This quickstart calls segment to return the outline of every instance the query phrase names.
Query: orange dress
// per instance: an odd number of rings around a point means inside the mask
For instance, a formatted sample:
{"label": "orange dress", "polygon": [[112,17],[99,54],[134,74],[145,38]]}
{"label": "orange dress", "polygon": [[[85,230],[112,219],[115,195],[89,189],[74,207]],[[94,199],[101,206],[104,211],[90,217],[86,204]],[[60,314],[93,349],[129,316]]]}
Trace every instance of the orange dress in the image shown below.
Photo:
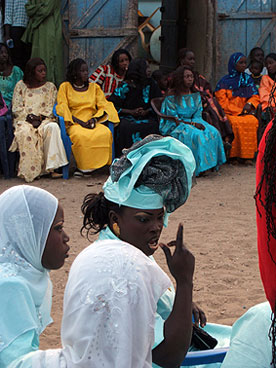
{"label": "orange dress", "polygon": [[[275,82],[267,75],[264,75],[261,80],[260,86],[259,88],[260,102],[262,106],[262,109],[263,111],[268,107],[269,103],[269,99],[272,88],[275,86]],[[275,110],[275,102],[272,97],[271,101],[271,105]],[[274,97],[276,100],[276,92],[275,90]]]}
{"label": "orange dress", "polygon": [[237,157],[247,159],[253,159],[257,149],[257,137],[258,121],[256,117],[252,115],[245,115],[239,116],[241,113],[245,104],[250,102],[256,109],[260,101],[259,95],[253,95],[249,98],[241,97],[232,95],[232,90],[226,89],[221,89],[217,91],[216,90],[215,95],[219,103],[223,109],[232,126],[232,128],[234,135],[234,139],[232,143],[232,148],[230,153],[230,157]]}

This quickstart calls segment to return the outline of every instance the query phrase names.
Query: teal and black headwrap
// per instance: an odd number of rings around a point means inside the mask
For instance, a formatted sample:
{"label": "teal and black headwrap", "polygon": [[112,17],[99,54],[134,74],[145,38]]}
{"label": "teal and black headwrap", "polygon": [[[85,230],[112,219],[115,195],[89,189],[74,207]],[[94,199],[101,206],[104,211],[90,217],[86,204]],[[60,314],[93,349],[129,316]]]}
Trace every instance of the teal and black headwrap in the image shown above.
{"label": "teal and black headwrap", "polygon": [[192,185],[192,178],[196,164],[191,150],[185,145],[179,141],[171,137],[164,137],[157,135],[149,135],[145,139],[134,144],[131,148],[124,150],[121,158],[113,160],[110,170],[110,176],[103,186],[105,198],[112,202],[129,207],[143,209],[157,209],[165,207],[167,213],[171,213],[187,201]]}

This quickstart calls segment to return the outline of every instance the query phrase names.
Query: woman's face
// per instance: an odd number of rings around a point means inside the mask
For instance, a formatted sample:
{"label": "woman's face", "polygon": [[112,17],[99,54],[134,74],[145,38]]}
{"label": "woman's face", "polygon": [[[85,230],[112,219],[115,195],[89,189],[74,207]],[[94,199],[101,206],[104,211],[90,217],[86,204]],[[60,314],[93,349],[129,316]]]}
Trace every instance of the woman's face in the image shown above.
{"label": "woman's face", "polygon": [[254,52],[253,57],[253,59],[262,63],[264,62],[264,54],[263,50],[259,49],[258,49]]}
{"label": "woman's face", "polygon": [[41,83],[45,81],[46,79],[46,75],[47,73],[46,66],[43,64],[36,66],[34,74],[35,74],[34,77],[37,82]]}
{"label": "woman's face", "polygon": [[240,58],[236,64],[236,69],[239,73],[243,73],[245,70],[247,66],[247,64],[246,57],[244,56]]}
{"label": "woman's face", "polygon": [[192,72],[193,71],[188,70],[184,70],[183,78],[184,84],[185,87],[187,88],[191,88],[193,84],[194,80],[194,76]]}
{"label": "woman's face", "polygon": [[80,67],[80,69],[78,73],[79,80],[83,83],[87,82],[88,80],[88,67],[86,63],[83,63]]}
{"label": "woman's face", "polygon": [[276,62],[273,58],[267,57],[266,60],[265,64],[266,64],[267,69],[270,75],[271,74],[275,74],[276,72]]}
{"label": "woman's face", "polygon": [[0,63],[3,64],[7,63],[9,59],[9,55],[6,47],[2,46],[0,50]]}
{"label": "woman's face", "polygon": [[129,64],[130,60],[129,62],[129,56],[128,58],[127,54],[120,54],[118,58],[118,63],[119,71],[121,72],[125,72],[128,68]]}
{"label": "woman's face", "polygon": [[127,207],[123,207],[121,214],[117,214],[113,213],[111,217],[111,227],[116,222],[119,226],[120,230],[120,234],[119,238],[124,241],[125,241],[139,249],[146,255],[149,256],[153,254],[158,247],[158,242],[163,228],[164,214],[164,209],[144,210]]}
{"label": "woman's face", "polygon": [[194,68],[195,62],[195,56],[193,52],[192,51],[188,51],[185,57],[182,59],[180,61],[181,66],[188,66],[192,69]]}
{"label": "woman's face", "polygon": [[64,215],[63,208],[58,204],[58,208],[50,230],[48,236],[45,247],[42,257],[41,262],[43,267],[47,269],[57,269],[61,268],[64,264],[65,260],[68,256],[68,252],[70,248],[68,245],[69,238],[63,229],[64,219]]}

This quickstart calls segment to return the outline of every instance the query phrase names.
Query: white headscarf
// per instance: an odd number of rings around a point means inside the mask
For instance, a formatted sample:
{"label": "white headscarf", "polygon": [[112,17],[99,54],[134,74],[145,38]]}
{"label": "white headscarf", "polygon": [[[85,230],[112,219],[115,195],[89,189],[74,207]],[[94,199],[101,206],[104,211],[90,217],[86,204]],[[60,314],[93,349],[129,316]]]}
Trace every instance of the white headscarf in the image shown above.
{"label": "white headscarf", "polygon": [[57,368],[97,368],[102,367],[111,368],[152,368],[152,350],[154,338],[155,314],[158,300],[170,284],[169,278],[156,263],[135,247],[119,240],[108,240],[97,241],[81,252],[72,265],[66,287],[64,299],[64,312],[61,333],[63,349],[41,351],[29,354],[14,367]]}
{"label": "white headscarf", "polygon": [[41,264],[41,260],[49,232],[57,211],[58,201],[55,197],[46,191],[32,186],[21,185],[10,188],[0,195],[0,291],[1,298],[0,307],[0,352],[19,336],[27,331],[36,329],[38,336],[51,321],[50,315],[52,291],[52,287],[48,272]]}

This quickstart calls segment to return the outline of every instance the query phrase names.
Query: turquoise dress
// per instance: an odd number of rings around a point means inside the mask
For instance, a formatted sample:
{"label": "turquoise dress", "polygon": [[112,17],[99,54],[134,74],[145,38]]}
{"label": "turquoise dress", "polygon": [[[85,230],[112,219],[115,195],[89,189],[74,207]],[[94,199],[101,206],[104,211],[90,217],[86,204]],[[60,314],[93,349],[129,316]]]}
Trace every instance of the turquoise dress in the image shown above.
{"label": "turquoise dress", "polygon": [[12,73],[8,76],[2,76],[0,72],[0,90],[4,99],[5,102],[8,107],[11,105],[13,94],[15,86],[19,80],[20,81],[23,77],[23,71],[17,66],[13,66]]}
{"label": "turquoise dress", "polygon": [[251,308],[233,324],[232,330],[230,348],[222,364],[221,368],[239,368],[243,367],[250,368],[271,368],[272,354],[272,343],[269,338],[269,332],[271,324],[271,308],[269,302],[264,302]]}
{"label": "turquoise dress", "polygon": [[172,115],[186,122],[193,122],[203,124],[206,130],[201,130],[189,124],[181,123],[177,126],[173,120],[161,119],[159,128],[162,135],[167,136],[171,136],[179,140],[186,145],[192,150],[196,163],[196,169],[195,173],[197,177],[200,173],[212,168],[219,168],[219,166],[226,162],[226,160],[222,138],[218,130],[202,119],[202,106],[200,92],[181,96],[168,96],[164,99],[161,110],[161,113],[165,115]]}

